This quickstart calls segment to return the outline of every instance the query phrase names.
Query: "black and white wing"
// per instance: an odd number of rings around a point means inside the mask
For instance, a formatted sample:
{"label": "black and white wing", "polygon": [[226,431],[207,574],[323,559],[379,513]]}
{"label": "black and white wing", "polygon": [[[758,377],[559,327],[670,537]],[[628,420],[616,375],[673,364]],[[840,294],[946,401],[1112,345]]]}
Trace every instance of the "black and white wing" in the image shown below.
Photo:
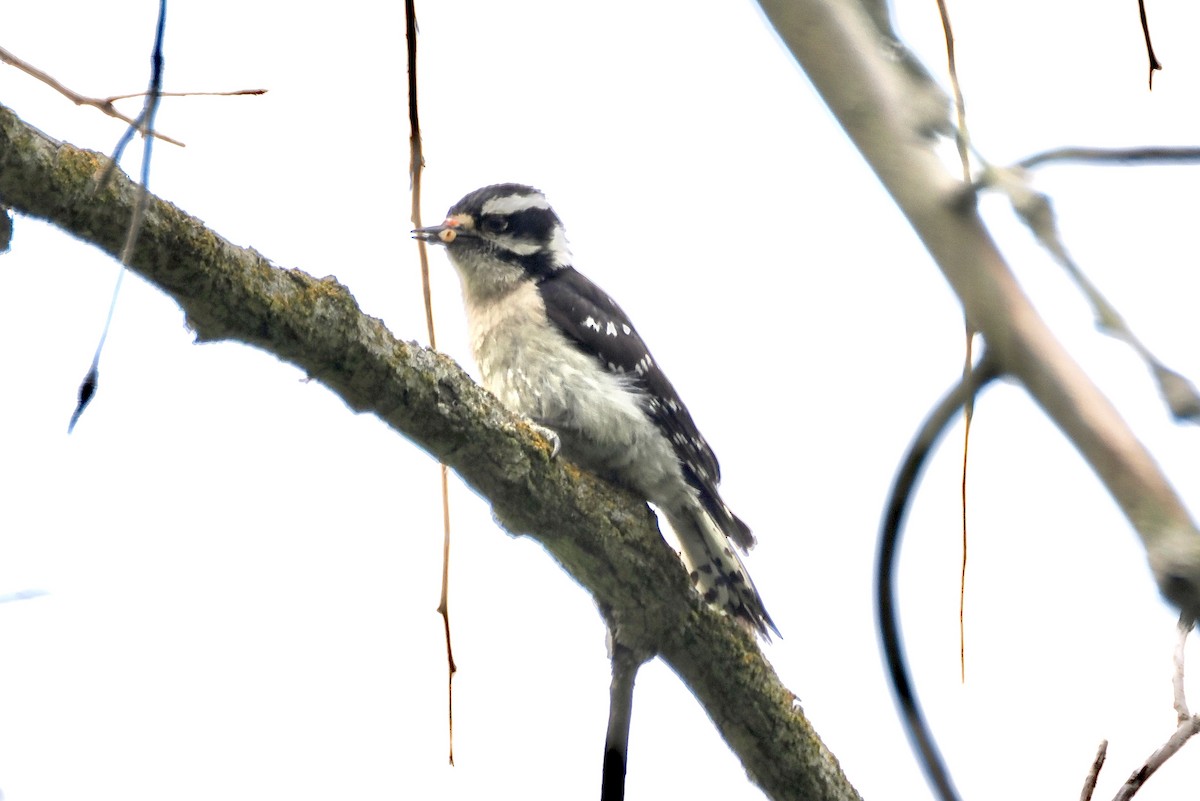
{"label": "black and white wing", "polygon": [[715,454],[697,428],[688,410],[623,311],[606,293],[574,268],[566,267],[555,271],[538,284],[549,318],[581,351],[596,357],[606,370],[624,375],[647,396],[647,413],[671,443],[688,483],[697,490],[700,501],[727,536],[742,548],[751,548],[755,541],[748,527],[721,501],[717,489],[720,479],[720,469]]}

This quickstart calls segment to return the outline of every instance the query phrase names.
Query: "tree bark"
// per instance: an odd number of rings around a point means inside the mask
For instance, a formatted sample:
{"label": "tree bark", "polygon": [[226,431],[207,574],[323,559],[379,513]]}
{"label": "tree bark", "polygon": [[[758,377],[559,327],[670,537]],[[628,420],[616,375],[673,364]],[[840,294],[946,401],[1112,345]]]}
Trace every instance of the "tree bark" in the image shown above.
{"label": "tree bark", "polygon": [[[859,797],[751,637],[730,618],[711,609],[692,589],[681,563],[659,534],[653,513],[637,499],[549,455],[548,444],[477,385],[449,358],[411,342],[398,341],[379,320],[363,314],[348,289],[332,278],[317,279],[301,271],[275,267],[254,250],[236,247],[172,204],[152,196],[130,267],[178,301],[199,341],[235,340],[255,346],[299,367],[334,391],[356,412],[370,412],[453,469],[491,503],[497,519],[511,533],[532,536],[588,591],[620,631],[622,641],[665,660],[700,701],[753,780],[772,798],[848,801]],[[98,180],[110,163],[105,156],[51,140],[0,105],[0,202],[25,215],[41,218],[115,256],[120,251],[139,188],[117,169],[103,188]]]}

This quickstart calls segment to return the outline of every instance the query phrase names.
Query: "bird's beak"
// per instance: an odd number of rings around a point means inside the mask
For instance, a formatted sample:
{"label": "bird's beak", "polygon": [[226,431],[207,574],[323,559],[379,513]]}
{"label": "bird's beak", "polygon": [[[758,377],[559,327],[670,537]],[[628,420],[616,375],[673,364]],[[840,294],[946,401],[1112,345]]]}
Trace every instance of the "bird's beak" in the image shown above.
{"label": "bird's beak", "polygon": [[449,217],[441,225],[419,228],[412,231],[414,238],[428,242],[439,242],[449,246],[460,234],[465,233],[462,220],[455,217]]}

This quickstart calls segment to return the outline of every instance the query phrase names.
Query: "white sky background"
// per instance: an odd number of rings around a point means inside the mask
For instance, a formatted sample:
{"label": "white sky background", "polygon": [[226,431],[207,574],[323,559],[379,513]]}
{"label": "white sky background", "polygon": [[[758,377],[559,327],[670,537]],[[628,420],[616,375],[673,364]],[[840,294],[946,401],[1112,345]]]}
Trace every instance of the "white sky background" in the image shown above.
{"label": "white sky background", "polygon": [[[502,536],[483,503],[456,481],[452,487],[456,769],[446,767],[444,657],[437,605],[442,527],[436,463],[413,445],[268,354],[230,343],[195,346],[175,303],[134,276],[127,278],[102,363],[99,394],[71,438],[65,428],[104,319],[117,269],[109,258],[39,223],[18,217],[12,252],[0,258],[6,301],[0,320],[0,593],[37,587],[49,596],[0,606],[0,787],[8,801],[381,798],[596,797],[609,682],[602,623],[589,598],[533,542]],[[943,278],[751,3],[453,2],[420,5],[427,224],[467,190],[505,179],[543,187],[566,224],[578,266],[622,302],[722,459],[725,497],[761,541],[747,563],[784,637],[766,652],[865,798],[920,798],[929,795],[892,709],[870,612],[875,531],[894,466],[921,418],[961,368],[961,312]],[[1000,385],[981,399],[972,443],[967,685],[958,684],[959,426],[930,468],[908,531],[902,578],[903,623],[922,698],[965,798],[1075,798],[1100,739],[1112,741],[1097,798],[1106,798],[1174,728],[1169,681],[1175,614],[1159,600],[1136,537],[1090,471],[1018,387]],[[165,100],[158,125],[189,147],[156,146],[150,187],[234,242],[316,276],[335,275],[402,339],[426,338],[408,210],[402,2],[288,10],[260,0],[173,5],[167,25],[167,90],[270,89],[262,98]],[[1135,4],[1023,3],[951,5],[972,132],[983,155],[1001,164],[1056,145],[1196,144],[1200,17],[1189,4],[1150,3],[1155,46],[1165,66],[1150,94]],[[1178,371],[1200,377],[1195,168],[1053,168],[1036,179],[1054,198],[1070,249],[1153,350]],[[995,233],[1040,309],[1145,440],[1194,507],[1200,432],[1171,424],[1144,369],[1125,347],[1094,332],[1086,305],[995,197],[982,204]],[[146,83],[155,4],[1,2],[0,43],[79,91],[98,96],[137,91]],[[652,663],[638,676],[627,797],[761,799],[700,708],[664,665]],[[122,128],[8,68],[0,68],[0,101],[54,137],[108,152]],[[436,251],[431,262],[439,344],[469,366],[456,278]],[[900,30],[934,71],[945,63],[934,1],[900,6]],[[1190,744],[1139,796],[1148,800],[1194,796],[1200,753]]]}

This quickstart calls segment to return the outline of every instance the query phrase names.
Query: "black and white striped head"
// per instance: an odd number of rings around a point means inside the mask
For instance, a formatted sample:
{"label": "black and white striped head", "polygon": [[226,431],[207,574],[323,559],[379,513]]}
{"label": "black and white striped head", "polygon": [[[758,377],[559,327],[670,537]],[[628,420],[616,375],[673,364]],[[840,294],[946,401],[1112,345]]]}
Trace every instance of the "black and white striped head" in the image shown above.
{"label": "black and white striped head", "polygon": [[445,221],[440,225],[419,229],[414,232],[418,238],[443,243],[469,290],[499,289],[518,280],[529,279],[540,280],[572,264],[562,223],[539,190],[523,185],[507,183],[488,186],[469,193],[450,208]]}

